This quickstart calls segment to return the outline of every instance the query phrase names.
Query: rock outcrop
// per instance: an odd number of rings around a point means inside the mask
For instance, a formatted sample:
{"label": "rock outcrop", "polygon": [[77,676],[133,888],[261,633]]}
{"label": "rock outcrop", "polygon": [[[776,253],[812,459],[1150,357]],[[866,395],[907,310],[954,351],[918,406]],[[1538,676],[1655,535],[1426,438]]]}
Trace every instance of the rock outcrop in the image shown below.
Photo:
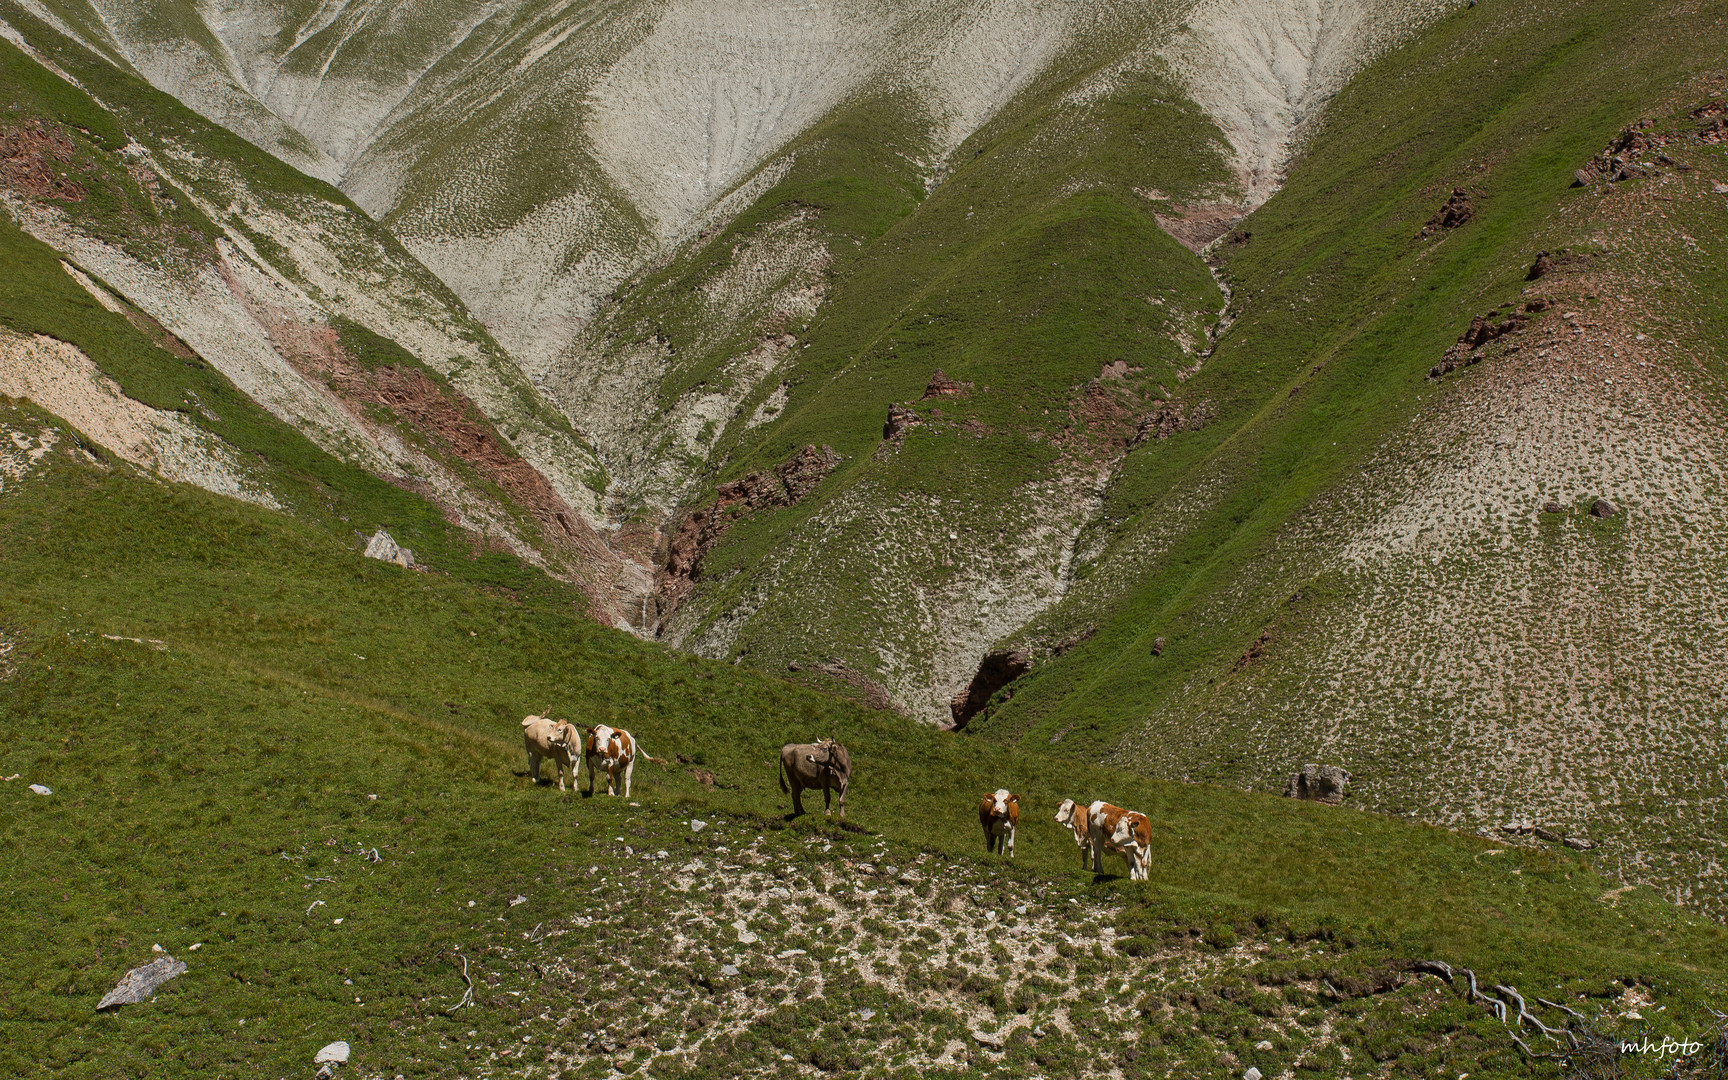
{"label": "rock outcrop", "polygon": [[1344,798],[1346,786],[1352,775],[1343,768],[1331,765],[1305,764],[1299,771],[1291,775],[1284,793],[1286,797],[1335,805],[1341,804]]}
{"label": "rock outcrop", "polygon": [[788,506],[798,503],[838,466],[841,459],[829,445],[817,447],[812,443],[769,472],[754,472],[718,488],[713,505],[687,513],[669,540],[661,574],[659,605],[662,622],[690,593],[699,575],[702,559],[734,521],[745,514],[761,509]]}

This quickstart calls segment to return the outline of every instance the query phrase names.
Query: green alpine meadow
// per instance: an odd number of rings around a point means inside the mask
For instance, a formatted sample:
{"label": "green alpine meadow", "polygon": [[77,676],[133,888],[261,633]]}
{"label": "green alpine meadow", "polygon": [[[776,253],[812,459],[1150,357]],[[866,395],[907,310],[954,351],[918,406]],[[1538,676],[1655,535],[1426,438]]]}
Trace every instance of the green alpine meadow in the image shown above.
{"label": "green alpine meadow", "polygon": [[1723,1080],[1728,1055],[1728,1],[1663,0],[0,0],[0,947],[0,1078],[451,1080],[922,1080]]}

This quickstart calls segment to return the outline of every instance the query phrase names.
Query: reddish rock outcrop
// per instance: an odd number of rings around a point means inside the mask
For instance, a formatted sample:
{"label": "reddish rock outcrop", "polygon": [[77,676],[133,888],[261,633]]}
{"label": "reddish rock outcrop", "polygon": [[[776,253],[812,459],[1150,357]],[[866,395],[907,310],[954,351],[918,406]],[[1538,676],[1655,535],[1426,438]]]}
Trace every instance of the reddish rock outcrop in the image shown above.
{"label": "reddish rock outcrop", "polygon": [[996,692],[1025,673],[1031,666],[1030,654],[1021,650],[995,650],[985,655],[969,685],[954,695],[950,704],[954,730],[962,729],[988,702]]}
{"label": "reddish rock outcrop", "polygon": [[86,190],[82,184],[66,176],[65,166],[73,160],[75,146],[68,137],[38,121],[30,122],[0,131],[0,185],[31,199],[76,202],[85,200]]}
{"label": "reddish rock outcrop", "polygon": [[970,392],[974,384],[953,379],[937,368],[933,374],[922,396],[922,401],[937,397],[961,397]]}
{"label": "reddish rock outcrop", "polygon": [[1474,207],[1466,189],[1456,188],[1448,200],[1423,227],[1419,236],[1426,238],[1437,231],[1448,230],[1461,226],[1473,219]]}
{"label": "reddish rock outcrop", "polygon": [[766,473],[756,472],[719,487],[713,505],[687,513],[669,540],[660,576],[660,612],[662,620],[687,598],[699,577],[703,557],[738,518],[760,509],[793,505],[800,501],[840,464],[840,457],[828,446],[807,445],[785,462]]}

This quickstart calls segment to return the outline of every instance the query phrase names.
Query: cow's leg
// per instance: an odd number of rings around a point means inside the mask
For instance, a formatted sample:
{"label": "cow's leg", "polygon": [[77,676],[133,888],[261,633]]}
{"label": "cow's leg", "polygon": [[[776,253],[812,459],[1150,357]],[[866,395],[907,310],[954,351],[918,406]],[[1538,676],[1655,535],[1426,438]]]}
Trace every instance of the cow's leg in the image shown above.
{"label": "cow's leg", "polygon": [[626,798],[630,797],[634,762],[634,758],[630,758],[626,763],[624,767],[624,776],[623,793]]}
{"label": "cow's leg", "polygon": [[825,782],[823,786],[824,798],[824,809],[825,817],[831,816],[832,808],[832,800],[833,792],[831,787]]}
{"label": "cow's leg", "polygon": [[1011,824],[1007,827],[1006,838],[1006,847],[1007,855],[1011,860],[1014,856],[1014,847],[1016,828]]}
{"label": "cow's leg", "polygon": [[1091,869],[1094,874],[1102,874],[1102,863],[1103,843],[1101,837],[1094,835],[1091,840]]}
{"label": "cow's leg", "polygon": [[587,760],[589,779],[588,797],[593,797],[596,789],[596,780],[598,772],[598,766],[596,760],[593,756],[588,756]]}
{"label": "cow's leg", "polygon": [[527,751],[528,761],[528,770],[532,782],[538,785],[540,781],[539,772],[540,757],[531,750]]}
{"label": "cow's leg", "polygon": [[794,816],[802,816],[804,812],[801,801],[801,797],[803,789],[795,777],[791,779],[790,791],[794,812]]}

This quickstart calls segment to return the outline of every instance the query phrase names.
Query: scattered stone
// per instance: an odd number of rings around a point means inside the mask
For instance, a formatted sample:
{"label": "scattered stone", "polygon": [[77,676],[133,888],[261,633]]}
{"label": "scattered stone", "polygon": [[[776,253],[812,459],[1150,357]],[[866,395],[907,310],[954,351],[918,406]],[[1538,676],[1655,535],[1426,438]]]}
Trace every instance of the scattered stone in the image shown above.
{"label": "scattered stone", "polygon": [[28,786],[30,790],[39,795],[47,796],[53,794],[52,790],[41,784],[32,784]]}
{"label": "scattered stone", "polygon": [[1300,771],[1292,774],[1284,793],[1286,797],[1337,805],[1343,801],[1346,783],[1351,779],[1351,774],[1341,767],[1331,765],[1305,764]]}
{"label": "scattered stone", "polygon": [[1274,1048],[1271,1040],[1261,1040],[1255,1044],[1256,1051],[1269,1051]]}
{"label": "scattered stone", "polygon": [[876,1015],[876,1010],[869,1008],[861,1008],[857,1011],[860,1021],[868,1021]]}
{"label": "scattered stone", "polygon": [[400,548],[387,531],[379,529],[368,542],[364,553],[365,557],[393,563],[404,568],[411,568],[415,565],[412,550]]}
{"label": "scattered stone", "polygon": [[884,425],[883,436],[884,440],[891,440],[899,436],[908,428],[922,423],[922,418],[911,408],[898,405],[891,405]]}
{"label": "scattered stone", "polygon": [[1537,838],[1550,843],[1558,843],[1562,842],[1562,835],[1550,829],[1540,826],[1536,826],[1531,830]]}
{"label": "scattered stone", "polygon": [[1565,509],[1559,502],[1551,500],[1544,504],[1543,509],[1544,513],[1557,514],[1564,513]]}
{"label": "scattered stone", "polygon": [[1420,234],[1423,239],[1439,230],[1447,230],[1462,226],[1474,217],[1474,208],[1467,191],[1462,188],[1456,188],[1448,200],[1424,226]]}
{"label": "scattered stone", "polygon": [[1728,183],[1712,182],[1712,191],[1716,194],[1728,194]]}
{"label": "scattered stone", "polygon": [[777,959],[787,959],[799,956],[807,955],[806,950],[797,948],[789,949],[777,954]]}
{"label": "scattered stone", "polygon": [[[1243,1075],[1243,1080],[1261,1080],[1262,1074],[1256,1067],[1249,1067]],[[1270,1044],[1266,1043],[1266,1048],[1270,1049]]]}
{"label": "scattered stone", "polygon": [[509,907],[514,907],[527,902],[528,898],[524,895],[519,894],[511,899],[509,902]]}
{"label": "scattered stone", "polygon": [[1616,515],[1619,511],[1616,505],[1604,498],[1597,498],[1593,503],[1589,512],[1591,516],[1601,519]]}
{"label": "scattered stone", "polygon": [[699,820],[693,819],[689,822],[693,833],[699,832],[707,826],[706,822]]}
{"label": "scattered stone", "polygon": [[153,944],[151,950],[153,954],[161,954],[165,953],[165,949],[159,944]]}
{"label": "scattered stone", "polygon": [[158,987],[188,970],[187,965],[169,956],[163,955],[144,965],[132,969],[125,973],[115,988],[102,998],[97,1007],[99,1011],[123,1004],[136,1004],[152,996]]}
{"label": "scattered stone", "polygon": [[1563,841],[1564,845],[1572,849],[1583,851],[1591,850],[1596,846],[1593,842],[1585,838],[1579,837],[1565,837]]}
{"label": "scattered stone", "polygon": [[975,1030],[971,1032],[974,1040],[980,1045],[987,1048],[999,1050],[1003,1048],[1005,1044],[1002,1035]]}
{"label": "scattered stone", "polygon": [[1155,638],[1151,648],[1151,654],[1156,657],[1161,656],[1166,645],[1166,639],[1161,636]]}
{"label": "scattered stone", "polygon": [[344,1064],[348,1062],[351,1052],[350,1045],[345,1041],[336,1041],[326,1045],[317,1052],[314,1059],[315,1064],[327,1063]]}
{"label": "scattered stone", "polygon": [[739,974],[739,970],[735,965],[729,964],[723,964],[720,970],[723,977],[734,977]]}
{"label": "scattered stone", "polygon": [[1534,281],[1539,279],[1552,271],[1555,265],[1553,260],[1548,252],[1544,250],[1539,253],[1526,276],[1526,281]]}
{"label": "scattered stone", "polygon": [[1532,833],[1535,828],[1534,824],[1526,820],[1522,821],[1516,820],[1505,823],[1500,826],[1502,832],[1512,835],[1526,835]]}
{"label": "scattered stone", "polygon": [[334,1065],[329,1064],[323,1064],[314,1075],[314,1080],[331,1080],[335,1075]]}
{"label": "scattered stone", "polygon": [[971,390],[974,384],[967,382],[961,382],[946,375],[938,368],[933,374],[922,396],[925,400],[937,397],[961,397]]}

